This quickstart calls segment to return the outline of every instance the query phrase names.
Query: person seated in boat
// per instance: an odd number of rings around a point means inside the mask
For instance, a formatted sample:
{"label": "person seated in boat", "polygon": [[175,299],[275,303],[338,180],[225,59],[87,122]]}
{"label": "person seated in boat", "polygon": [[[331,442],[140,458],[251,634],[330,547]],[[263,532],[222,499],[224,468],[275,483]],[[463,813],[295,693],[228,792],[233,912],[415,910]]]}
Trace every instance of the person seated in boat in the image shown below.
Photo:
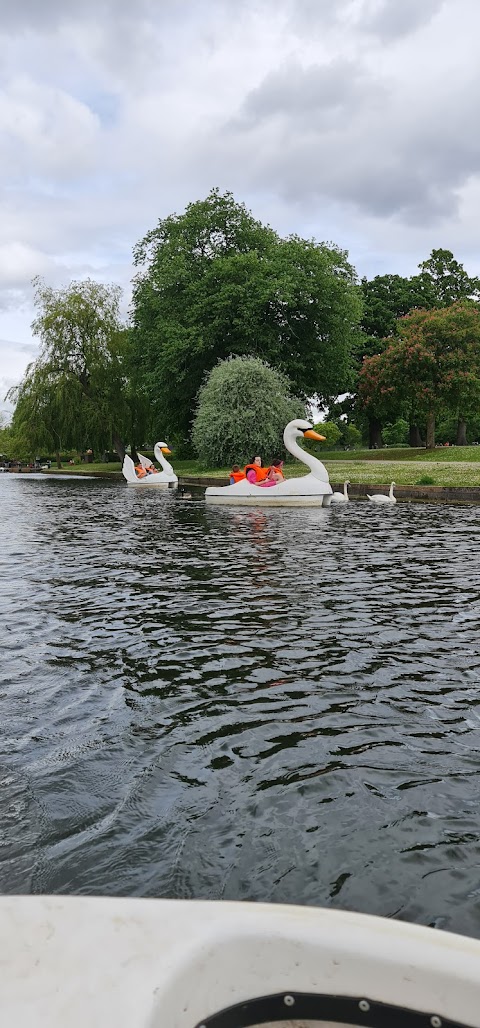
{"label": "person seated in boat", "polygon": [[156,474],[158,473],[158,469],[153,466],[155,465],[151,464],[146,468],[147,475],[148,474]]}
{"label": "person seated in boat", "polygon": [[265,481],[259,483],[259,487],[266,488],[274,486],[285,480],[284,479],[282,469],[283,461],[277,458],[267,470],[267,476]]}
{"label": "person seated in boat", "polygon": [[273,480],[276,485],[284,480],[283,467],[283,460],[276,458],[272,463],[268,471],[267,480],[269,481]]}
{"label": "person seated in boat", "polygon": [[245,474],[240,468],[238,464],[233,464],[232,469],[230,473],[230,484],[234,484],[240,481],[245,479]]}
{"label": "person seated in boat", "polygon": [[136,474],[138,478],[142,478],[146,477],[147,473],[146,469],[140,463],[136,465],[134,465],[134,466]]}
{"label": "person seated in boat", "polygon": [[262,466],[262,458],[259,456],[255,456],[250,464],[247,464],[244,469],[244,474],[248,481],[252,484],[258,485],[266,479],[269,469]]}

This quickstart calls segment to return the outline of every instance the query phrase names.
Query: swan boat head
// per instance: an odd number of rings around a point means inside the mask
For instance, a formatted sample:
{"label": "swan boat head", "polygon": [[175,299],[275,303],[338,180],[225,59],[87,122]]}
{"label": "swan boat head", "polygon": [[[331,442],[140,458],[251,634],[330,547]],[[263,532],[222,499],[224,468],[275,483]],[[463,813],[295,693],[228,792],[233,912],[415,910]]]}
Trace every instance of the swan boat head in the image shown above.
{"label": "swan boat head", "polygon": [[166,459],[172,452],[166,443],[161,440],[154,445],[154,454],[156,459],[162,468],[161,476],[167,481],[173,484],[177,483],[178,479],[170,463]]}
{"label": "swan boat head", "polygon": [[160,449],[163,454],[166,455],[171,455],[172,452],[168,446],[165,442],[157,442],[155,445],[155,450]]}
{"label": "swan boat head", "polygon": [[326,441],[327,438],[317,433],[309,422],[303,419],[296,419],[288,423],[284,431],[284,442],[287,449],[291,452],[289,444],[298,438],[302,437],[318,441]]}

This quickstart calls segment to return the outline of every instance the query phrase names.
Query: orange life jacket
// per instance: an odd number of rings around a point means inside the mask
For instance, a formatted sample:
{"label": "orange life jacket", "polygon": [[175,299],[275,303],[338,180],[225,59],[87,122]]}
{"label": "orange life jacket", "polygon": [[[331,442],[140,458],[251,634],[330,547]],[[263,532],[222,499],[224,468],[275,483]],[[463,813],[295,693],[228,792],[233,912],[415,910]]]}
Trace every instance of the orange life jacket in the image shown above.
{"label": "orange life jacket", "polygon": [[255,471],[256,475],[256,481],[257,483],[261,482],[265,480],[268,474],[268,468],[264,468],[255,464],[247,464],[244,469],[244,474],[247,478],[247,472],[251,470]]}
{"label": "orange life jacket", "polygon": [[146,477],[147,473],[145,469],[142,465],[138,464],[140,465],[135,465],[135,471],[137,475],[138,478],[141,478]]}
{"label": "orange life jacket", "polygon": [[246,478],[245,473],[242,471],[231,471],[230,474],[230,478],[233,478],[235,484],[236,483]]}
{"label": "orange life jacket", "polygon": [[280,476],[282,481],[284,478],[283,472],[281,468],[274,465],[271,466],[271,467],[267,469],[267,473],[272,472],[272,475],[275,474]]}

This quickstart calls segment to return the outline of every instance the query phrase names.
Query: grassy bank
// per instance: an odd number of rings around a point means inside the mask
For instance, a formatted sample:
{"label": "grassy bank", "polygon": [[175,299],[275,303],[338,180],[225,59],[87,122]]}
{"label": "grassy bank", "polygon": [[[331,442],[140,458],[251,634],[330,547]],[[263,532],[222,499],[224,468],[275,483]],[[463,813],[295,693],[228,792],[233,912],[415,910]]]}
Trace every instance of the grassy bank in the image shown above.
{"label": "grassy bank", "polygon": [[[393,478],[398,485],[421,485],[421,479],[428,477],[433,481],[425,484],[453,486],[480,486],[480,447],[449,447],[431,451],[402,449],[378,451],[350,451],[345,453],[336,451],[321,454],[321,459],[325,464],[332,482],[336,483],[348,478],[352,483],[365,484],[388,484]],[[205,476],[223,479],[228,475],[228,468],[205,469],[197,460],[177,461],[173,458],[174,469],[179,476],[200,477]],[[63,470],[74,474],[111,473],[121,474],[121,463],[96,464],[65,466]],[[305,473],[305,467],[298,462],[285,465],[286,477],[296,477]],[[57,473],[56,467],[52,466],[51,473]]]}
{"label": "grassy bank", "polygon": [[414,462],[352,461],[325,461],[331,482],[342,482],[348,478],[352,483],[375,484],[389,484],[392,479],[399,485],[428,485],[465,487],[480,486],[480,462]]}

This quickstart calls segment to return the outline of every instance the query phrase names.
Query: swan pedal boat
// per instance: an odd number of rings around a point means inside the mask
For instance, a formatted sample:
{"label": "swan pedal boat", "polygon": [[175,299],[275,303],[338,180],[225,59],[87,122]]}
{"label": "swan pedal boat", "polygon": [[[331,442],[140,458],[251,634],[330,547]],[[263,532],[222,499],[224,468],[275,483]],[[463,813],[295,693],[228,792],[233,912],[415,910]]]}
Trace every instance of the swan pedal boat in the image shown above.
{"label": "swan pedal boat", "polygon": [[0,897],[0,1009],[3,1025],[18,1028],[231,1028],[329,1028],[333,1025],[379,1028],[480,1028],[480,941],[391,919],[317,908],[232,902],[49,896]]}
{"label": "swan pedal boat", "polygon": [[296,441],[298,437],[324,441],[324,437],[315,432],[308,421],[298,418],[288,423],[284,431],[283,439],[287,450],[310,469],[310,473],[304,476],[285,480],[272,487],[267,488],[253,484],[245,479],[232,485],[221,487],[210,487],[206,489],[205,498],[207,503],[245,505],[280,506],[330,506],[332,492],[327,470],[320,460],[300,447]]}
{"label": "swan pedal boat", "polygon": [[[122,468],[122,472],[128,484],[132,486],[167,488],[178,485],[178,478],[169,462],[165,459],[165,455],[169,455],[172,453],[165,442],[159,442],[155,444],[154,450],[155,458],[162,467],[162,471],[154,474],[148,474],[143,478],[138,478],[132,458],[127,454],[125,455]],[[152,468],[152,462],[142,454],[138,453],[139,462],[145,469]]]}

